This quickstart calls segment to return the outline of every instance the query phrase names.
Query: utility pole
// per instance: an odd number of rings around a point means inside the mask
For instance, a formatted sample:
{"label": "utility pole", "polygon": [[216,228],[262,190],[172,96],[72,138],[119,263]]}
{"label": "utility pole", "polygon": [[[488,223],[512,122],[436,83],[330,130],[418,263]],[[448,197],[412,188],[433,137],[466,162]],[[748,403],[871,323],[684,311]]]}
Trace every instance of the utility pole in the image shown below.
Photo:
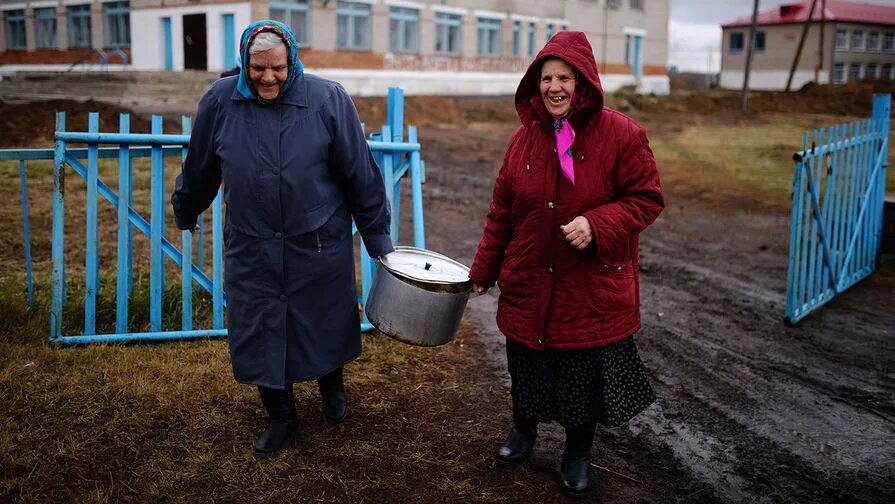
{"label": "utility pole", "polygon": [[826,0],[821,0],[821,14],[820,29],[819,44],[818,55],[819,53],[818,63],[815,69],[815,77],[814,79],[815,83],[819,83],[819,75],[824,66],[824,44],[825,22],[825,6]]}
{"label": "utility pole", "polygon": [[751,26],[748,39],[743,86],[741,93],[741,110],[744,115],[747,111],[747,107],[749,84],[749,79],[751,67],[752,52],[757,24],[757,20],[759,9],[759,0],[754,0],[752,20]]}
{"label": "utility pole", "polygon": [[802,52],[805,41],[813,19],[813,14],[818,0],[813,0],[807,18],[803,27],[802,33],[787,81],[785,91],[789,92],[791,88],[791,84]]}
{"label": "utility pole", "polygon": [[601,72],[605,75],[606,71],[607,57],[608,29],[608,21],[609,5],[610,1],[606,0],[604,3],[603,30],[602,57],[601,55],[602,63],[602,67]]}

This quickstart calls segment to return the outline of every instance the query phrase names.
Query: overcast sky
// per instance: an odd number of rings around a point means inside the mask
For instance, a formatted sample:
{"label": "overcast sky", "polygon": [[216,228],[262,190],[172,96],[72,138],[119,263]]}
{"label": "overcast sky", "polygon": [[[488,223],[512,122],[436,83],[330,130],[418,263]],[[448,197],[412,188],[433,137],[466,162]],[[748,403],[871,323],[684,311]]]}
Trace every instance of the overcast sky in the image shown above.
{"label": "overcast sky", "polygon": [[[711,71],[716,73],[720,69],[721,24],[752,13],[753,0],[671,0],[671,10],[669,52],[669,65],[676,65],[679,70],[702,72]],[[799,3],[799,0],[759,0],[759,10],[764,11],[778,6],[782,4]],[[895,5],[895,0],[855,0],[885,5]]]}

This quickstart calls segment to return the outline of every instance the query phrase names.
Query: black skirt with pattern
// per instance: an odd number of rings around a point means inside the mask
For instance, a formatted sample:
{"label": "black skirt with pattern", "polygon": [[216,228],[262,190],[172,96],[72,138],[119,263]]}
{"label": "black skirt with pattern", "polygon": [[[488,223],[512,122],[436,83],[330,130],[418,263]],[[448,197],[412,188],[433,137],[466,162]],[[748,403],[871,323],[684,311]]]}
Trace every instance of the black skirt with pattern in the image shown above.
{"label": "black skirt with pattern", "polygon": [[597,423],[610,427],[625,423],[655,401],[655,397],[632,337],[605,347],[575,350],[535,350],[508,339],[506,345],[514,418],[542,422],[555,421],[567,428]]}

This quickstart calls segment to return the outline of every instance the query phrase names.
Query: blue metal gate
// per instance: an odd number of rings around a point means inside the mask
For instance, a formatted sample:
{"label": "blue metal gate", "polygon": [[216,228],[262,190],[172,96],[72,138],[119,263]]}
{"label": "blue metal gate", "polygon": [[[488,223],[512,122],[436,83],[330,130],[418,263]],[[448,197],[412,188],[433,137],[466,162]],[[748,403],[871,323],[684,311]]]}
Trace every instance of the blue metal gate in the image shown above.
{"label": "blue metal gate", "polygon": [[874,271],[881,242],[883,208],[885,193],[891,101],[890,94],[874,96],[872,118],[807,132],[804,137],[803,150],[794,155],[795,164],[785,321],[794,324]]}
{"label": "blue metal gate", "polygon": [[[189,141],[190,124],[188,118],[183,118],[181,134],[164,134],[162,117],[153,116],[149,135],[130,133],[130,117],[123,113],[119,118],[119,133],[100,133],[98,113],[89,115],[87,132],[65,132],[65,113],[58,113],[54,149],[15,149],[0,151],[0,160],[19,161],[21,187],[28,301],[33,304],[26,181],[26,161],[52,158],[54,166],[50,338],[52,344],[73,345],[101,342],[156,341],[225,336],[222,258],[222,212],[220,191],[209,212],[211,223],[211,246],[210,277],[206,265],[206,217],[200,216],[198,233],[180,232],[180,248],[169,240],[166,231],[165,158],[184,158]],[[424,174],[416,128],[409,126],[404,140],[403,91],[399,88],[389,88],[387,124],[368,143],[380,167],[393,210],[392,236],[397,243],[402,181],[407,179],[411,190],[414,246],[425,248],[422,196]],[[66,275],[66,256],[71,255],[65,244],[66,204],[65,174],[73,172],[86,182],[86,232],[84,242],[84,328],[81,334],[63,335],[63,313],[67,302]],[[112,334],[97,334],[98,295],[100,291],[99,197],[108,201],[116,211],[117,227],[115,293],[115,328]],[[129,329],[129,301],[134,293],[134,230],[147,236],[149,244],[149,331],[134,332]],[[164,282],[176,273],[180,276],[182,318],[179,330],[162,328]],[[133,159],[149,158],[149,221],[134,209]],[[211,295],[211,327],[199,329],[193,327],[193,283]],[[361,291],[358,302],[365,307],[376,266],[361,243],[360,275]],[[117,162],[117,191],[100,179],[101,159],[108,163]],[[178,272],[165,275],[165,256],[179,268]],[[373,328],[364,317],[361,330]],[[114,171],[106,163],[105,171]]]}

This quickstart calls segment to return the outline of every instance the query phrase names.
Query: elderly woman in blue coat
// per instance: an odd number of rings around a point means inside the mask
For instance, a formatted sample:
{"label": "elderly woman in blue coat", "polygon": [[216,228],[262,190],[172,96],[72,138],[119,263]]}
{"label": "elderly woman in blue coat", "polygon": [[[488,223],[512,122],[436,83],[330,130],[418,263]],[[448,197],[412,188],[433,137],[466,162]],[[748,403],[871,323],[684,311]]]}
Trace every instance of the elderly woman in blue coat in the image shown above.
{"label": "elderly woman in blue coat", "polygon": [[222,182],[226,213],[224,230],[228,341],[235,380],[257,386],[270,420],[253,447],[255,456],[267,457],[282,451],[298,425],[291,384],[316,378],[321,395],[323,416],[331,425],[342,421],[347,413],[347,400],[343,384],[343,366],[361,353],[352,232],[352,217],[371,256],[380,257],[394,250],[389,235],[389,206],[381,177],[364,137],[357,111],[342,85],[303,72],[292,30],[279,22],[267,20],[250,24],[241,37],[242,69],[238,76],[217,80],[201,98],[186,158],[171,199],[178,228],[194,230],[198,215],[211,204]]}

